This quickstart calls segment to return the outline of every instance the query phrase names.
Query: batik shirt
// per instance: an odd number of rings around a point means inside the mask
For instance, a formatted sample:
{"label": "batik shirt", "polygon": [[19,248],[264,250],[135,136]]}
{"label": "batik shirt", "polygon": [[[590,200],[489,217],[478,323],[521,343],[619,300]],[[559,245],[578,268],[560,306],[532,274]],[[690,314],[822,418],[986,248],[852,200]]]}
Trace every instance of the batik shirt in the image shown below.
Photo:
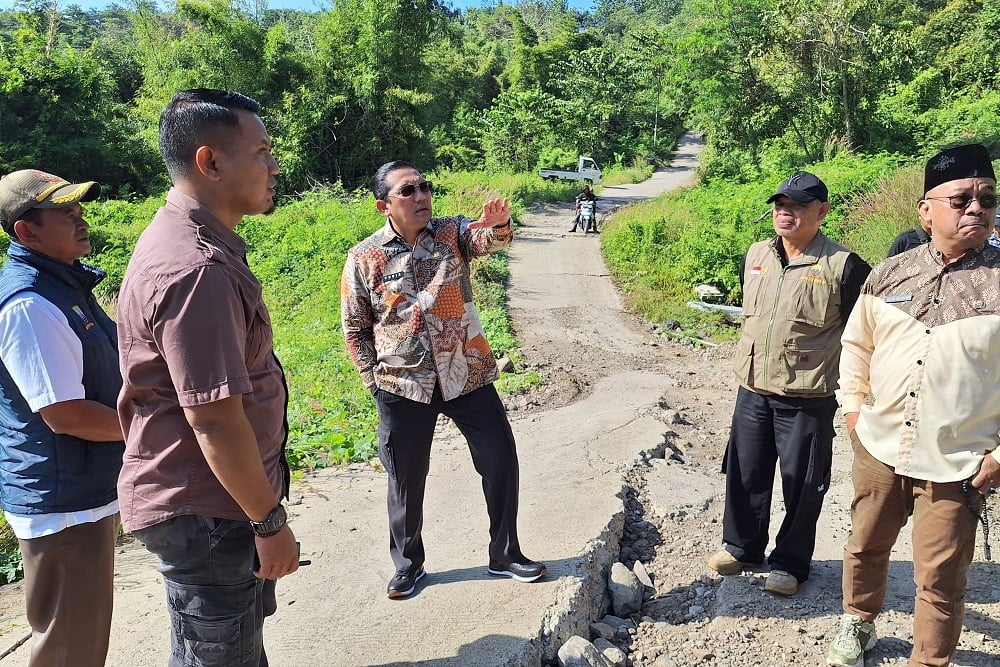
{"label": "batik shirt", "polygon": [[450,400],[493,382],[498,376],[497,367],[474,304],[469,261],[509,246],[513,236],[510,223],[491,229],[469,229],[470,219],[458,216],[432,219],[411,248],[388,223],[348,252],[341,280],[342,324],[347,348],[368,389],[377,388],[415,401],[430,403],[436,383],[444,400]]}
{"label": "batik shirt", "polygon": [[856,429],[857,437],[873,457],[894,468],[897,475],[935,482],[953,482],[968,478],[977,472],[983,456],[998,446],[1000,423],[1000,251],[988,245],[969,251],[956,262],[948,264],[932,242],[887,259],[873,269],[843,333],[838,398],[844,413],[860,412]]}

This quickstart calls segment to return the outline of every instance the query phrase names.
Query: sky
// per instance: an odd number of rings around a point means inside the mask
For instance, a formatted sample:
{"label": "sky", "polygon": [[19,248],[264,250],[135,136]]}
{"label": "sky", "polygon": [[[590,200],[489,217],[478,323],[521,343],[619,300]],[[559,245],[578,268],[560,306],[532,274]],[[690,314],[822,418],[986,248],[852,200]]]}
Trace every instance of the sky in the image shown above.
{"label": "sky", "polygon": [[[325,0],[267,0],[268,7],[272,9],[297,9],[314,11],[330,7],[332,2]],[[65,7],[75,4],[86,10],[93,9],[101,9],[113,4],[115,0],[59,0],[60,6]],[[444,0],[456,8],[464,8],[496,5],[496,0]],[[592,0],[568,0],[569,6],[581,9],[591,9]],[[0,0],[0,9],[9,9],[14,5],[14,0]],[[118,4],[128,7],[128,0],[118,0]],[[165,4],[161,1],[157,3],[162,7]],[[509,4],[511,0],[506,0]]]}

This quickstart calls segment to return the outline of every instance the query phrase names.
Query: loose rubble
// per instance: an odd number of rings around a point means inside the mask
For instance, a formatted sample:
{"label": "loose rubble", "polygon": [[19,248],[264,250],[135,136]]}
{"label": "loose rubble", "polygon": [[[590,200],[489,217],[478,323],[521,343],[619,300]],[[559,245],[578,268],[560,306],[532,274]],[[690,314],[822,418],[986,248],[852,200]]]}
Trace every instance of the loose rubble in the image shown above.
{"label": "loose rubble", "polygon": [[[778,597],[762,590],[767,566],[737,576],[721,577],[706,567],[706,559],[720,546],[724,488],[720,467],[728,435],[734,386],[725,370],[733,349],[728,345],[706,351],[684,342],[662,341],[666,355],[674,354],[687,372],[678,383],[684,401],[662,407],[659,419],[664,423],[665,443],[627,472],[624,493],[625,522],[617,560],[608,574],[608,615],[589,620],[589,637],[573,638],[574,646],[588,645],[583,661],[568,664],[601,667],[606,664],[646,667],[782,667],[824,664],[826,649],[835,636],[841,610],[839,553],[815,563],[813,575],[793,598]],[[984,563],[979,549],[970,576],[966,623],[953,664],[957,667],[996,667],[1000,660],[1000,565]],[[886,610],[876,621],[880,639],[875,649],[867,653],[865,667],[904,667],[912,646],[912,569],[903,561],[891,574]],[[849,529],[849,501],[828,498],[824,509],[835,525],[829,538],[841,545]],[[672,503],[652,503],[650,490],[662,493],[662,479],[685,480]],[[841,461],[841,483],[849,482]],[[780,487],[776,487],[774,502],[780,506]],[[642,606],[633,612],[636,597]]]}

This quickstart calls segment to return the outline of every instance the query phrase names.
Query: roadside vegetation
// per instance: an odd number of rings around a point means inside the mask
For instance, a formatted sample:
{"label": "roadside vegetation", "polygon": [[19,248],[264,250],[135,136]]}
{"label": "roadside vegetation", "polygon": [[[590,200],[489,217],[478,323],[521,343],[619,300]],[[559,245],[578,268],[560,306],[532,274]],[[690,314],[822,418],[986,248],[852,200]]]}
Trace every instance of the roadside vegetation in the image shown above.
{"label": "roadside vegetation", "polygon": [[[767,199],[790,172],[778,172],[751,183],[740,183],[725,179],[708,180],[701,185],[632,206],[615,215],[602,232],[602,249],[613,278],[622,290],[628,307],[652,322],[677,321],[683,330],[718,339],[730,338],[739,331],[722,317],[687,308],[685,304],[696,297],[695,286],[709,284],[722,291],[724,304],[738,305],[741,299],[739,261],[750,244],[774,236]],[[897,232],[917,225],[916,203],[921,194],[922,168],[911,158],[890,154],[862,157],[847,154],[803,166],[822,178],[831,191],[831,211],[821,227],[825,234],[855,251],[873,265],[883,258]]]}

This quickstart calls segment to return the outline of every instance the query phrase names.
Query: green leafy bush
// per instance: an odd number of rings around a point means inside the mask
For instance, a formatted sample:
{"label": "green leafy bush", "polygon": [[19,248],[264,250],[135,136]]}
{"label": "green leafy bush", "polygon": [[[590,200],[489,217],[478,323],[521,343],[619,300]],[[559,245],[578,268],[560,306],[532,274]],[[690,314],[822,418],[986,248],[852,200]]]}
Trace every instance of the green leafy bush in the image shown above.
{"label": "green leafy bush", "polygon": [[23,577],[23,566],[17,540],[1,512],[0,514],[0,585],[11,583]]}

